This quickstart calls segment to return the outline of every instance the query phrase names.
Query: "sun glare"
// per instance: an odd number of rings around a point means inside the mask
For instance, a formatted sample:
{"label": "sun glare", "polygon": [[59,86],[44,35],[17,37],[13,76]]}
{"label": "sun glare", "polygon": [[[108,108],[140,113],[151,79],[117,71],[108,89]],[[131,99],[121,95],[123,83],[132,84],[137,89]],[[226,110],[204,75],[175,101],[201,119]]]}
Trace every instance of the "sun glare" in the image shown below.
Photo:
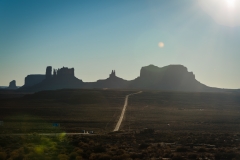
{"label": "sun glare", "polygon": [[237,0],[226,0],[227,4],[229,8],[234,8],[235,4],[235,1]]}
{"label": "sun glare", "polygon": [[203,10],[211,16],[215,21],[221,25],[232,27],[240,26],[240,0],[198,0],[199,4]]}

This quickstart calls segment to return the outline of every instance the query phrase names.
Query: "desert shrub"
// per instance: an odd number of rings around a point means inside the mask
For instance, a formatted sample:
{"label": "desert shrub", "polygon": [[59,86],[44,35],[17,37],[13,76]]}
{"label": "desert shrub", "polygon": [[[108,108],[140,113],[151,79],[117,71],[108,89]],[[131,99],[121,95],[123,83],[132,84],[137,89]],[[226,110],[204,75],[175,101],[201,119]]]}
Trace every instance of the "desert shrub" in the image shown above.
{"label": "desert shrub", "polygon": [[107,154],[103,153],[93,153],[91,154],[89,159],[92,160],[110,160],[111,158],[111,156]]}
{"label": "desert shrub", "polygon": [[41,143],[41,136],[40,136],[35,133],[33,133],[30,138],[32,143],[39,144]]}
{"label": "desert shrub", "polygon": [[183,156],[178,155],[174,155],[172,158],[172,160],[183,160],[185,159],[181,157]]}
{"label": "desert shrub", "polygon": [[24,154],[28,154],[30,151],[28,147],[24,146],[23,148]]}
{"label": "desert shrub", "polygon": [[68,160],[70,158],[65,154],[59,154],[58,157],[59,160]]}
{"label": "desert shrub", "polygon": [[71,160],[75,160],[78,155],[76,152],[72,152],[69,156],[69,159]]}
{"label": "desert shrub", "polygon": [[4,152],[0,152],[0,160],[5,160],[7,156],[8,155]]}
{"label": "desert shrub", "polygon": [[234,153],[216,153],[215,156],[215,160],[228,159],[232,159],[236,157],[237,155]]}
{"label": "desert shrub", "polygon": [[140,158],[140,159],[143,158],[142,154],[136,153],[131,153],[130,157],[133,159]]}
{"label": "desert shrub", "polygon": [[82,156],[78,156],[77,155],[76,160],[83,160]]}
{"label": "desert shrub", "polygon": [[139,145],[139,149],[146,149],[149,145],[150,144],[142,143]]}
{"label": "desert shrub", "polygon": [[20,152],[22,151],[16,150],[12,152],[11,151],[10,158],[13,160],[22,160],[24,157],[22,153]]}
{"label": "desert shrub", "polygon": [[183,147],[178,147],[176,150],[176,152],[187,152],[189,150],[187,148]]}
{"label": "desert shrub", "polygon": [[117,155],[112,157],[111,159],[114,160],[126,160],[130,158],[130,155],[128,154],[123,154],[121,155]]}
{"label": "desert shrub", "polygon": [[163,157],[166,158],[170,158],[171,157],[171,153],[164,153]]}
{"label": "desert shrub", "polygon": [[24,160],[51,160],[51,157],[46,156],[48,155],[42,154],[37,154],[34,152],[30,152],[29,154],[24,156]]}
{"label": "desert shrub", "polygon": [[89,145],[88,144],[83,142],[79,142],[78,146],[81,148],[85,149],[89,148]]}
{"label": "desert shrub", "polygon": [[106,150],[103,146],[99,145],[98,145],[94,147],[93,148],[94,153],[99,153],[106,152]]}
{"label": "desert shrub", "polygon": [[122,155],[126,152],[122,149],[119,149],[116,151],[116,155]]}
{"label": "desert shrub", "polygon": [[188,159],[196,159],[197,158],[197,154],[192,153],[188,155]]}
{"label": "desert shrub", "polygon": [[78,155],[82,155],[83,154],[83,150],[81,149],[77,149],[76,152]]}
{"label": "desert shrub", "polygon": [[153,134],[155,132],[154,129],[151,129],[147,128],[149,129],[145,129],[139,133],[143,134]]}
{"label": "desert shrub", "polygon": [[206,149],[204,148],[200,148],[199,147],[198,152],[206,152]]}

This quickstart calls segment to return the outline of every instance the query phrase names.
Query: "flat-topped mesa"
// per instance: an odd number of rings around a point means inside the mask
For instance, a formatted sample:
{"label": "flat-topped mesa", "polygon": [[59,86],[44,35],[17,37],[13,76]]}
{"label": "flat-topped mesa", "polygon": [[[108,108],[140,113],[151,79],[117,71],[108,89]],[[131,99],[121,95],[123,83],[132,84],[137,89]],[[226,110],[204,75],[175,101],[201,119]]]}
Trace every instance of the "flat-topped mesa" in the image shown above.
{"label": "flat-topped mesa", "polygon": [[39,75],[36,74],[34,75],[27,75],[25,78],[25,82],[24,86],[25,86],[29,87],[39,83],[43,81],[46,77],[46,75],[37,74]]}
{"label": "flat-topped mesa", "polygon": [[64,67],[63,68],[55,70],[54,71],[54,76],[61,77],[63,76],[74,77],[74,68],[70,68]]}
{"label": "flat-topped mesa", "polygon": [[115,70],[112,70],[111,75],[110,73],[109,78],[113,78],[117,76],[116,75]]}
{"label": "flat-topped mesa", "polygon": [[155,77],[155,76],[159,77],[159,76],[180,78],[180,77],[185,76],[190,78],[195,79],[195,74],[194,76],[193,72],[188,72],[187,68],[185,66],[181,65],[172,65],[166,66],[161,68],[153,65],[148,65],[150,66],[142,67],[142,68],[140,72],[140,77],[145,78]]}

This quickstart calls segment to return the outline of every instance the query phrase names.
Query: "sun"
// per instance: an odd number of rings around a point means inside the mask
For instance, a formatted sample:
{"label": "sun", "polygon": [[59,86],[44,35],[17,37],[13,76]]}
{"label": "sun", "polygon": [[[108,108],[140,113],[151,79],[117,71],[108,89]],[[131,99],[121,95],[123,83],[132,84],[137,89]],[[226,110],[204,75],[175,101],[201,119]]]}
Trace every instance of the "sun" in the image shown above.
{"label": "sun", "polygon": [[235,27],[240,26],[240,0],[198,0],[198,2],[200,6],[203,10],[204,11],[209,14],[209,16],[213,18],[214,21],[221,25],[224,25],[230,27]]}
{"label": "sun", "polygon": [[235,6],[235,4],[236,0],[226,0],[227,4],[229,8],[234,8]]}
{"label": "sun", "polygon": [[162,48],[166,45],[162,42],[159,42],[158,45],[161,49]]}

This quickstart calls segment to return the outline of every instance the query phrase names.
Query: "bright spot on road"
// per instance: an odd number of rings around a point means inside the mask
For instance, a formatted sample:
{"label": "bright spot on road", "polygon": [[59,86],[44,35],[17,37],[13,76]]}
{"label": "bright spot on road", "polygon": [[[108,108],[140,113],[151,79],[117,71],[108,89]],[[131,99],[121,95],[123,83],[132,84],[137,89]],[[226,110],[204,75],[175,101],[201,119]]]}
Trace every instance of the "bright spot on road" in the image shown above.
{"label": "bright spot on road", "polygon": [[163,42],[159,42],[158,45],[161,49],[162,48],[164,47],[164,43]]}

